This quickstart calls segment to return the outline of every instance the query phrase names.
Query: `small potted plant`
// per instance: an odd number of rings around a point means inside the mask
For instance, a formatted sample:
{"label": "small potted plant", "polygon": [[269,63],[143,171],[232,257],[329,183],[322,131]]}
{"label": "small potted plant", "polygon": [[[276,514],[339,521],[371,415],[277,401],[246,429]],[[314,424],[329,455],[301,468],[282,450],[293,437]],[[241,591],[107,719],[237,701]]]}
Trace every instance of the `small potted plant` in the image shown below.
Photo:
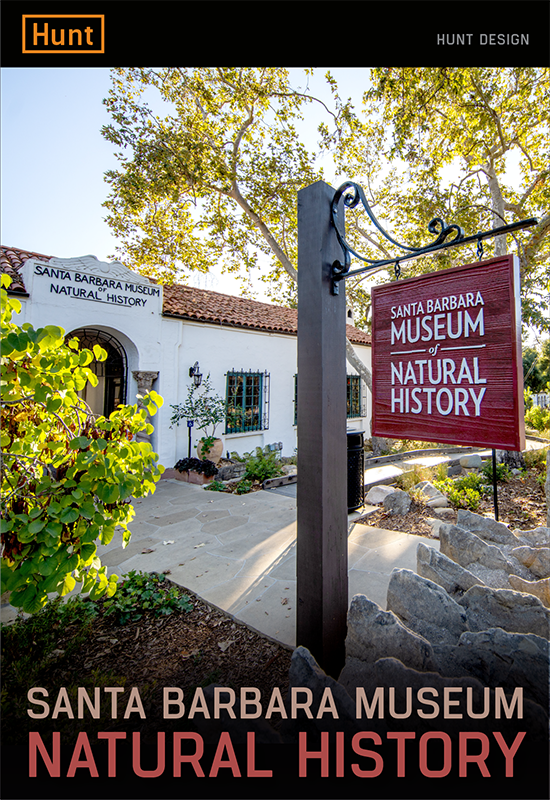
{"label": "small potted plant", "polygon": [[208,460],[216,464],[220,461],[223,451],[223,441],[215,436],[216,427],[225,421],[226,413],[226,400],[219,395],[214,394],[209,373],[198,388],[193,384],[189,388],[185,403],[170,406],[174,411],[171,420],[171,425],[179,425],[180,421],[185,419],[194,421],[198,429],[205,432],[197,444],[197,454],[200,460]]}

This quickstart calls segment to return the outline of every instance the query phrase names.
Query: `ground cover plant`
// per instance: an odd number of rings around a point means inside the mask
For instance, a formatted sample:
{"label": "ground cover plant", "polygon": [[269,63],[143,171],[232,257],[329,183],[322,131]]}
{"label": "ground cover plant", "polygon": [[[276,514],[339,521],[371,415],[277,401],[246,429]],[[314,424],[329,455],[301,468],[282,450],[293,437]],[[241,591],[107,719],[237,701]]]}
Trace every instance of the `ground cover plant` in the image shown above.
{"label": "ground cover plant", "polygon": [[[162,719],[163,687],[180,687],[189,699],[197,687],[205,688],[214,682],[237,690],[244,686],[259,687],[267,696],[273,686],[279,686],[284,697],[287,691],[291,651],[237,622],[229,615],[211,606],[189,591],[171,582],[168,575],[133,571],[125,576],[113,599],[88,600],[78,597],[48,603],[42,611],[8,626],[2,626],[1,639],[3,674],[1,703],[4,741],[28,747],[28,731],[33,730],[47,737],[53,728],[73,740],[84,729],[90,736],[97,731],[120,730],[134,731],[138,726],[144,737],[166,729],[172,724],[177,730],[185,726],[186,721]],[[75,718],[61,712],[56,719],[31,719],[26,712],[30,705],[26,695],[31,687],[42,687],[48,691],[47,701],[53,709],[59,689],[65,687]],[[93,700],[95,687],[121,687],[118,718],[111,719],[111,699],[101,688],[101,719],[76,719],[78,687],[84,688]],[[138,687],[146,718],[133,714],[126,721],[123,716],[133,687]],[[116,597],[128,599],[111,605]]]}
{"label": "ground cover plant", "polygon": [[155,616],[168,615],[175,611],[190,611],[192,607],[188,597],[180,592],[175,586],[166,586],[164,574],[150,573],[145,573],[141,571],[132,570],[125,576],[117,589],[115,595],[105,600],[103,606],[106,615],[114,618],[117,623],[123,624],[129,621],[138,621],[148,612]]}

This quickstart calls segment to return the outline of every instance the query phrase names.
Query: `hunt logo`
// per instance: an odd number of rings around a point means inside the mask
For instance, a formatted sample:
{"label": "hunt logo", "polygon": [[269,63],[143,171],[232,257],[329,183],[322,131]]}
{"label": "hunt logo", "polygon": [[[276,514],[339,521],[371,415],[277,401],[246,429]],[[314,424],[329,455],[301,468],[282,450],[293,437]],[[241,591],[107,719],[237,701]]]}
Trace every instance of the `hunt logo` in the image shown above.
{"label": "hunt logo", "polygon": [[22,53],[27,54],[72,54],[76,53],[101,54],[105,52],[104,40],[105,32],[105,22],[103,14],[88,15],[41,14],[29,15],[22,15]]}

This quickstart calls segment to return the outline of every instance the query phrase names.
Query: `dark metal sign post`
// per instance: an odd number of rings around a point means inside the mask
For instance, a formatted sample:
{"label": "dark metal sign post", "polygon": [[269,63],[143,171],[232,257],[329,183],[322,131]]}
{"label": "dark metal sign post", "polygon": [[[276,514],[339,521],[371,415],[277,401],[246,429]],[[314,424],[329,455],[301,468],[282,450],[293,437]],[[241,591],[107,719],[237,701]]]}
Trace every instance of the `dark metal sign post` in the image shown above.
{"label": "dark metal sign post", "polygon": [[330,214],[335,189],[323,182],[318,182],[298,192],[298,474],[302,477],[297,487],[297,644],[307,647],[326,673],[336,678],[343,666],[348,600],[346,390],[345,327],[346,323],[345,292],[335,295],[331,294],[333,262],[343,255]]}
{"label": "dark metal sign post", "polygon": [[[348,598],[347,515],[346,366],[345,348],[346,328],[345,279],[359,274],[367,276],[393,264],[396,278],[400,277],[400,263],[445,249],[478,241],[478,260],[483,253],[482,240],[534,225],[539,221],[533,218],[469,236],[456,224],[447,225],[441,218],[433,219],[427,228],[436,238],[424,247],[412,247],[398,243],[378,223],[360,186],[348,181],[336,190],[321,181],[298,191],[298,458],[297,511],[297,644],[307,647],[326,673],[336,678],[344,664]],[[360,201],[376,229],[401,252],[393,258],[376,261],[359,256],[345,240],[344,209],[356,207]],[[351,270],[351,255],[368,264],[364,267]]]}

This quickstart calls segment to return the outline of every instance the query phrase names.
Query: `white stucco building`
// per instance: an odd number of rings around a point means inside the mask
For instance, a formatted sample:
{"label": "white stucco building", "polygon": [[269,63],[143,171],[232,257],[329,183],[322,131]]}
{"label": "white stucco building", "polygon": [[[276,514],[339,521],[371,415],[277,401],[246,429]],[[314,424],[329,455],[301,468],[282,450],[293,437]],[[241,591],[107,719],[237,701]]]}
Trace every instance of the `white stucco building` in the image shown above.
{"label": "white stucco building", "polygon": [[[63,260],[14,248],[2,247],[0,253],[1,268],[14,278],[9,291],[23,303],[20,319],[36,328],[53,323],[63,328],[67,335],[78,335],[83,345],[101,344],[109,353],[107,361],[95,365],[100,380],[97,388],[89,388],[86,398],[95,413],[108,413],[120,403],[135,403],[137,394],[153,387],[164,399],[164,406],[153,419],[152,444],[164,467],[173,467],[176,461],[188,455],[188,431],[185,421],[178,427],[170,428],[171,405],[184,402],[191,381],[189,370],[198,361],[203,376],[209,375],[215,391],[241,410],[233,424],[220,425],[215,433],[224,440],[224,451],[243,453],[268,444],[281,442],[283,455],[292,456],[298,444],[295,417],[297,357],[297,310],[181,285],[161,286],[115,262],[106,264],[91,256]],[[365,437],[370,437],[371,397],[364,384],[348,364],[348,429],[365,431]],[[370,335],[349,325],[346,333],[360,359],[371,368]],[[203,433],[193,429],[193,443]]]}

